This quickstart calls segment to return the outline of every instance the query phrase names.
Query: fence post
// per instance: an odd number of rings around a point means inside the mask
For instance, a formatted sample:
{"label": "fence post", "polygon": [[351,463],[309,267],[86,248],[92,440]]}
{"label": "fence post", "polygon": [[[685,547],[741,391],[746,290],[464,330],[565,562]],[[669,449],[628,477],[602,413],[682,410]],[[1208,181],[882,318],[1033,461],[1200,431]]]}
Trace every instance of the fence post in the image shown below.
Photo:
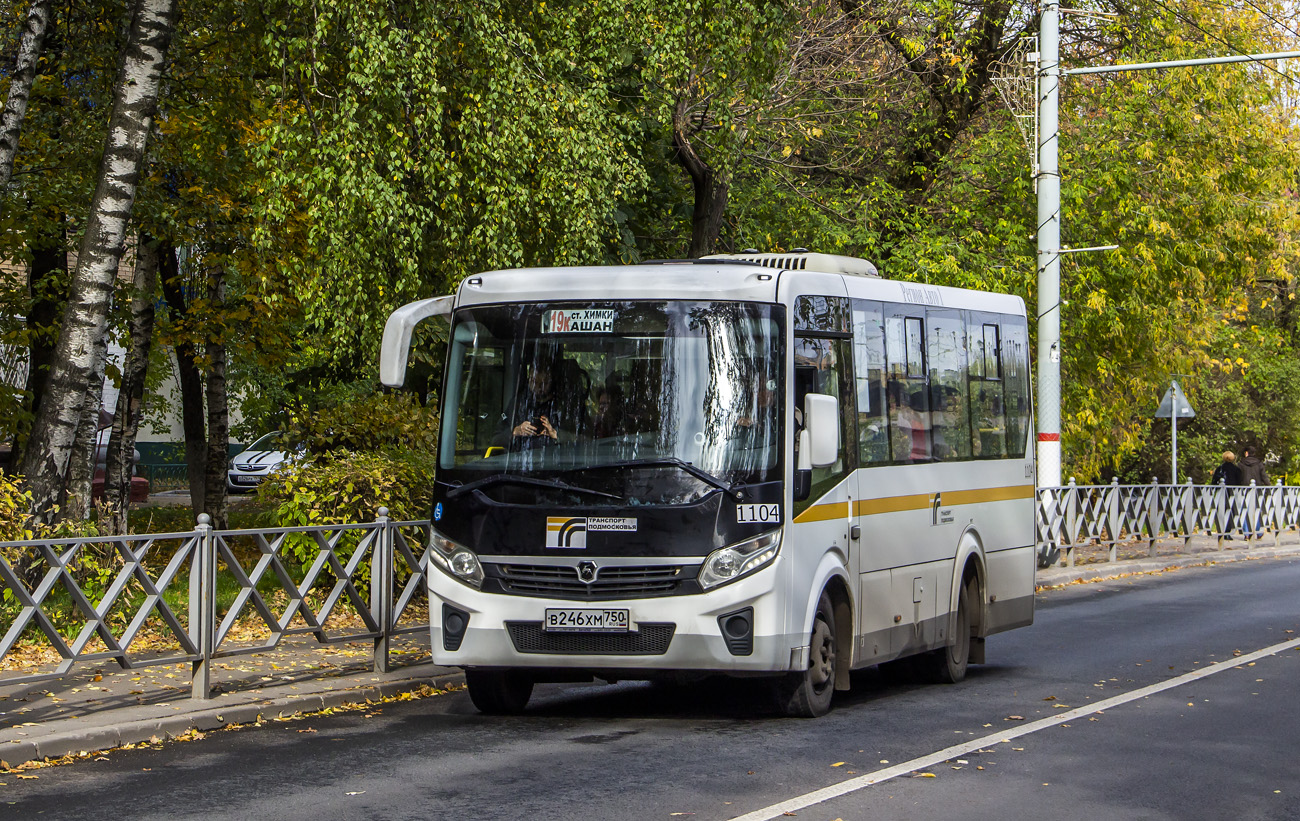
{"label": "fence post", "polygon": [[1214,529],[1217,533],[1217,545],[1220,550],[1226,537],[1230,538],[1228,523],[1229,508],[1228,493],[1225,479],[1221,478],[1218,484],[1213,486],[1215,495],[1213,520],[1214,524]]}
{"label": "fence post", "polygon": [[192,663],[192,698],[203,700],[211,698],[211,666],[214,648],[215,624],[215,579],[216,561],[215,538],[209,514],[203,513],[198,516],[195,530],[196,552],[191,569],[190,594],[189,606],[191,639],[199,653],[199,659]]}
{"label": "fence post", "polygon": [[380,626],[380,635],[374,639],[373,658],[373,668],[376,673],[387,673],[391,670],[389,655],[391,647],[392,613],[393,608],[392,595],[393,556],[394,544],[393,527],[387,507],[380,507],[378,511],[376,541],[373,555],[371,579],[371,608]]}
{"label": "fence post", "polygon": [[1241,524],[1247,549],[1251,546],[1251,542],[1255,537],[1256,530],[1259,525],[1259,499],[1257,485],[1252,479],[1246,489],[1245,501],[1243,505],[1244,519]]}
{"label": "fence post", "polygon": [[[1157,477],[1153,475],[1149,492],[1147,513],[1146,517],[1148,534],[1148,556],[1154,558],[1157,554],[1157,538],[1164,533],[1166,524],[1163,514],[1165,501],[1162,497],[1163,491]],[[1176,489],[1177,485],[1170,485],[1170,492]]]}
{"label": "fence post", "polygon": [[1273,514],[1274,532],[1273,534],[1275,546],[1280,546],[1280,537],[1282,529],[1283,517],[1283,495],[1282,480],[1277,480],[1270,494],[1273,501]]}
{"label": "fence post", "polygon": [[1076,559],[1075,555],[1078,511],[1077,493],[1078,493],[1075,477],[1071,476],[1068,482],[1067,489],[1061,496],[1062,502],[1060,506],[1064,516],[1061,540],[1061,548],[1064,553],[1064,560],[1061,564],[1066,567],[1073,567]]}

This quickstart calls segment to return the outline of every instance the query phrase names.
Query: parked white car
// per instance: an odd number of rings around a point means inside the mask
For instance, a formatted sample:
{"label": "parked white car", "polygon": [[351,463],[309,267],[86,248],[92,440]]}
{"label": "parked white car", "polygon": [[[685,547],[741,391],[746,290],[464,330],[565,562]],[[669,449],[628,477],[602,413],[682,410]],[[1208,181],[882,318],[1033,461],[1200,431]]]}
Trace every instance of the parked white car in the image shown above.
{"label": "parked white car", "polygon": [[274,431],[261,437],[243,451],[233,457],[230,463],[227,476],[227,489],[231,492],[244,492],[254,490],[257,485],[291,456],[282,431]]}

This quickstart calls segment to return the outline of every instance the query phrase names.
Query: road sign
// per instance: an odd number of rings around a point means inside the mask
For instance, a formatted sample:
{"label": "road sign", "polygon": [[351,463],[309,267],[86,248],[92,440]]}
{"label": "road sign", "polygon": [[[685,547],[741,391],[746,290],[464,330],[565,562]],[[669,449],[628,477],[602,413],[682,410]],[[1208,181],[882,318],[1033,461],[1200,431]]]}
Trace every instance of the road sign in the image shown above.
{"label": "road sign", "polygon": [[1172,418],[1176,407],[1178,419],[1182,419],[1195,417],[1196,413],[1189,403],[1185,395],[1175,380],[1165,393],[1157,410],[1154,415],[1155,418]]}
{"label": "road sign", "polygon": [[1172,437],[1171,480],[1173,484],[1178,484],[1177,451],[1177,432],[1179,419],[1195,417],[1195,412],[1188,402],[1185,395],[1176,381],[1171,380],[1170,388],[1166,391],[1158,409],[1155,414],[1155,418],[1170,418],[1172,423]]}

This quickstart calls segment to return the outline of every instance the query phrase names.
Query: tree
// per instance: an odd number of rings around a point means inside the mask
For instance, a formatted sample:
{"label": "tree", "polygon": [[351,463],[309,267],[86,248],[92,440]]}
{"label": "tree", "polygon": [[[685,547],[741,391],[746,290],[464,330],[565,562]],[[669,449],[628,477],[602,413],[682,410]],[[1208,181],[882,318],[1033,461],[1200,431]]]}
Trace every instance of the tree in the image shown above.
{"label": "tree", "polygon": [[32,512],[35,522],[50,521],[64,480],[89,384],[98,369],[95,351],[106,330],[109,302],[123,247],[166,56],[175,25],[175,0],[139,0],[134,7],[126,46],[123,50],[98,183],[78,255],[68,306],[64,313],[56,359],[50,375],[49,390],[38,414],[24,459],[24,471],[32,498]]}
{"label": "tree", "polygon": [[7,186],[12,175],[14,157],[17,150],[23,120],[25,116],[32,86],[36,76],[38,62],[50,17],[50,0],[33,0],[25,20],[16,61],[5,106],[0,117],[0,191]]}
{"label": "tree", "polygon": [[275,60],[277,106],[262,158],[268,179],[258,239],[276,268],[263,276],[266,289],[284,286],[294,291],[318,340],[313,348],[339,364],[340,378],[373,374],[377,341],[386,315],[396,304],[450,289],[468,273],[503,266],[578,263],[602,259],[619,235],[614,215],[619,203],[642,185],[644,174],[634,157],[638,113],[617,96],[625,66],[634,57],[642,10],[585,2],[546,5],[506,1],[466,5],[430,0],[377,4],[348,0],[330,5],[286,0],[269,11],[284,23],[266,36]]}
{"label": "tree", "polygon": [[105,462],[104,497],[109,513],[109,521],[103,529],[111,533],[124,534],[128,532],[132,473],[136,438],[143,412],[143,402],[153,334],[158,265],[158,245],[152,238],[142,234],[137,244],[137,259],[131,295],[129,339],[130,345],[122,371],[122,380]]}

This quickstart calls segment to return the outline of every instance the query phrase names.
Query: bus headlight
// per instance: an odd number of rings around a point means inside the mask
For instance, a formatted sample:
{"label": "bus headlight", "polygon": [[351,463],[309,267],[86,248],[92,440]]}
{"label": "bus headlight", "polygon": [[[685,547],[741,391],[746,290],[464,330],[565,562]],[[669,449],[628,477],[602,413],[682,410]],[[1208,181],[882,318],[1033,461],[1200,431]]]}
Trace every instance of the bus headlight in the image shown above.
{"label": "bus headlight", "polygon": [[702,589],[707,590],[743,577],[760,569],[771,563],[778,555],[781,538],[781,530],[776,530],[758,537],[717,550],[706,558],[699,573],[698,580]]}
{"label": "bus headlight", "polygon": [[453,541],[433,530],[431,537],[431,545],[433,549],[430,554],[434,563],[448,575],[463,583],[476,589],[481,588],[484,577],[482,566],[475,553],[468,548]]}

